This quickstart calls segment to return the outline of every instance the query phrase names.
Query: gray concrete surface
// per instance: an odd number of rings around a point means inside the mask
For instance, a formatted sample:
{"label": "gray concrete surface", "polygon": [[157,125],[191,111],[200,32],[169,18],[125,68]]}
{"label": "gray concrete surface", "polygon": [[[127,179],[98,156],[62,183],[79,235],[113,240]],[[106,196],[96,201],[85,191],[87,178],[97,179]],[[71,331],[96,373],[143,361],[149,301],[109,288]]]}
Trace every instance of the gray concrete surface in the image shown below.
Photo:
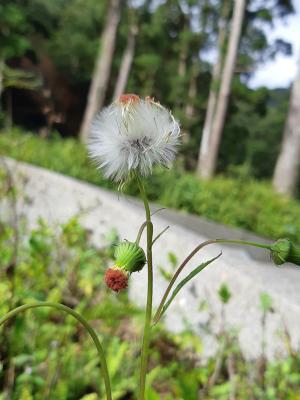
{"label": "gray concrete surface", "polygon": [[[274,312],[268,316],[266,338],[268,357],[273,357],[285,351],[282,337],[283,319],[289,330],[294,348],[299,349],[300,335],[300,270],[288,265],[282,268],[275,267],[269,262],[255,260],[245,249],[222,245],[223,256],[199,274],[197,278],[183,289],[169,309],[165,321],[167,327],[173,331],[179,332],[188,324],[202,337],[206,356],[212,353],[216,350],[215,344],[210,335],[204,333],[209,316],[207,310],[199,311],[199,305],[202,300],[208,300],[210,309],[216,316],[213,326],[217,331],[220,324],[220,303],[216,292],[222,283],[227,283],[232,293],[232,298],[226,310],[226,325],[239,329],[239,340],[246,357],[253,358],[260,354],[262,336],[261,325],[261,311],[259,305],[260,294],[265,291],[271,295],[274,305]],[[7,159],[7,163],[15,177],[22,175],[26,177],[27,183],[23,189],[23,195],[30,199],[24,210],[31,226],[35,226],[38,218],[42,217],[51,224],[67,221],[71,216],[78,215],[82,224],[93,232],[93,241],[100,246],[105,245],[106,235],[113,228],[117,229],[122,239],[134,240],[139,227],[144,220],[144,211],[137,200],[113,193],[68,177],[26,164]],[[199,232],[199,221],[172,211],[167,213],[163,211],[153,217],[155,233],[159,232],[172,221],[171,227],[154,246],[154,304],[157,305],[167,284],[159,272],[157,266],[162,265],[169,269],[168,252],[174,252],[179,260],[183,260],[196,245],[204,241],[214,233],[204,234]],[[130,297],[141,306],[145,304],[146,284],[146,269],[131,276]],[[221,250],[221,246],[211,245],[195,256],[184,272],[183,276],[200,263],[218,254]],[[232,231],[227,229],[218,231],[218,225],[214,225],[219,237],[230,232],[236,238],[237,230]],[[2,217],[6,206],[2,204],[0,209]],[[262,254],[264,250],[256,250]],[[265,253],[262,259],[267,259]]]}

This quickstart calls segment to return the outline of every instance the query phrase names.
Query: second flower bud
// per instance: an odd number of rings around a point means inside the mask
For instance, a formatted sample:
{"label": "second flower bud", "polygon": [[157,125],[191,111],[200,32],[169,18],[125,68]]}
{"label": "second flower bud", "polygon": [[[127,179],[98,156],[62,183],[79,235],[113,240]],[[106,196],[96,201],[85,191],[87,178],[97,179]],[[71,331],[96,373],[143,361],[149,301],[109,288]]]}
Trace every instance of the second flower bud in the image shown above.
{"label": "second flower bud", "polygon": [[146,263],[146,258],[144,250],[139,246],[135,243],[126,241],[121,243],[116,247],[114,255],[115,259],[115,265],[107,270],[104,277],[106,285],[111,289],[117,292],[127,287],[128,279],[131,273],[139,271],[143,268]]}

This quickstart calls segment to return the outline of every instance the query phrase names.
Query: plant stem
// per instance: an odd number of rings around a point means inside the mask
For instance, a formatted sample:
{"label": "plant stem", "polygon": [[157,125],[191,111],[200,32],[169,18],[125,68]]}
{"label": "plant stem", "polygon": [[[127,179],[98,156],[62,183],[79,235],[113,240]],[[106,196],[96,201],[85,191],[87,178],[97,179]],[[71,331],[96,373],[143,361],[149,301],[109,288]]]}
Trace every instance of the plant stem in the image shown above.
{"label": "plant stem", "polygon": [[86,320],[86,319],[76,312],[70,308],[64,305],[59,303],[45,302],[34,302],[36,303],[26,304],[16,308],[9,312],[0,319],[0,326],[7,322],[11,318],[24,311],[35,308],[42,307],[50,307],[55,308],[68,314],[72,316],[79,322],[80,322],[87,331],[92,339],[97,349],[98,354],[102,373],[105,385],[106,395],[107,400],[112,400],[111,388],[109,375],[106,361],[103,349],[98,337],[95,331],[92,327]]}
{"label": "plant stem", "polygon": [[232,244],[244,245],[257,247],[266,249],[271,250],[271,245],[261,244],[259,243],[240,240],[222,239],[211,239],[213,240],[208,240],[198,245],[182,263],[176,271],[173,276],[164,294],[160,303],[153,319],[154,326],[159,320],[162,314],[162,311],[168,296],[179,275],[183,269],[193,256],[204,247],[208,245],[217,243]]}
{"label": "plant stem", "polygon": [[145,221],[141,226],[138,232],[137,237],[135,242],[137,246],[138,245],[139,245],[141,238],[142,234],[144,230],[147,225],[147,221]]}
{"label": "plant stem", "polygon": [[[147,225],[147,221],[145,221],[141,226],[139,229],[135,243],[136,243],[138,246],[141,239],[142,234],[144,230]],[[156,240],[168,229],[169,229],[169,226],[162,231],[153,241],[152,246]],[[165,210],[165,208],[160,208],[150,214],[151,217],[155,214],[163,210]]]}
{"label": "plant stem", "polygon": [[151,220],[151,216],[149,204],[143,183],[137,174],[137,179],[140,191],[144,204],[146,216],[147,230],[147,259],[148,275],[147,294],[147,298],[145,320],[143,338],[141,354],[141,363],[140,376],[139,393],[138,400],[144,400],[145,393],[146,379],[147,368],[148,362],[149,352],[150,338],[151,328],[152,310],[153,288],[153,275],[152,254],[153,226]]}
{"label": "plant stem", "polygon": [[271,250],[271,245],[265,244],[261,244],[256,242],[252,242],[240,240],[235,240],[219,239],[215,239],[216,244],[217,243],[234,244],[251,246],[255,247],[260,248]]}
{"label": "plant stem", "polygon": [[152,243],[152,247],[156,241],[171,227],[169,226],[168,226],[162,230],[154,239]]}

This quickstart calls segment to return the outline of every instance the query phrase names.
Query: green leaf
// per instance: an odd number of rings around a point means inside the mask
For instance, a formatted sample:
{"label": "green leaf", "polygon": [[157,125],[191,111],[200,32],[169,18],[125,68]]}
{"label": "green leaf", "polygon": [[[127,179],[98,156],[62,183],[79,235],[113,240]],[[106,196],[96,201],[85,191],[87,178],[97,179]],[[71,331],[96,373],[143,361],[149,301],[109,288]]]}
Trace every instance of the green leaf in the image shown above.
{"label": "green leaf", "polygon": [[33,355],[25,354],[21,354],[14,357],[14,364],[18,367],[19,367],[33,360],[34,358],[34,356]]}
{"label": "green leaf", "polygon": [[146,393],[145,394],[146,400],[160,400],[160,396],[159,393],[158,393],[152,388],[151,387],[147,387],[146,389]]}
{"label": "green leaf", "polygon": [[168,259],[171,264],[171,265],[173,268],[174,269],[175,269],[178,263],[178,261],[177,257],[173,252],[169,252],[168,255]]}
{"label": "green leaf", "polygon": [[267,293],[266,292],[262,292],[260,295],[260,303],[261,309],[265,312],[271,311],[272,307],[272,300],[271,296]]}
{"label": "green leaf", "polygon": [[111,346],[107,358],[107,362],[109,366],[109,372],[112,380],[114,378],[123,363],[124,363],[126,351],[128,350],[128,345],[126,342],[120,343],[117,337],[112,340]]}
{"label": "green leaf", "polygon": [[229,301],[231,297],[231,293],[228,287],[224,282],[220,287],[218,293],[220,299],[222,303],[227,304]]}
{"label": "green leaf", "polygon": [[160,265],[158,268],[160,273],[165,280],[169,282],[171,280],[172,276],[172,274],[168,271],[162,267]]}
{"label": "green leaf", "polygon": [[98,398],[97,394],[95,393],[91,393],[86,395],[85,395],[79,400],[97,400]]}
{"label": "green leaf", "polygon": [[179,283],[176,287],[172,293],[170,298],[164,306],[162,312],[161,316],[163,315],[174,299],[179,292],[185,285],[186,284],[208,265],[217,259],[222,255],[222,251],[220,254],[215,257],[204,263],[203,263],[197,267]]}

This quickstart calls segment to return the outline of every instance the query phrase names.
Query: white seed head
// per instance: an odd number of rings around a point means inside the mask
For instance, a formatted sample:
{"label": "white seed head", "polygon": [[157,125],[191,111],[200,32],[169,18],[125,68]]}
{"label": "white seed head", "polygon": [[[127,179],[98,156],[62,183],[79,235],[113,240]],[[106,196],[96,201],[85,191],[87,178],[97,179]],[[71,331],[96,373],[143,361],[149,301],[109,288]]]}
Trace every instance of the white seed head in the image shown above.
{"label": "white seed head", "polygon": [[170,112],[158,103],[149,98],[144,100],[135,95],[122,95],[119,99],[99,113],[93,122],[88,147],[90,156],[97,164],[99,168],[103,168],[106,177],[119,181],[124,180],[132,170],[144,176],[151,173],[153,166],[157,165],[170,166],[175,157],[179,143],[180,129],[179,125]]}

